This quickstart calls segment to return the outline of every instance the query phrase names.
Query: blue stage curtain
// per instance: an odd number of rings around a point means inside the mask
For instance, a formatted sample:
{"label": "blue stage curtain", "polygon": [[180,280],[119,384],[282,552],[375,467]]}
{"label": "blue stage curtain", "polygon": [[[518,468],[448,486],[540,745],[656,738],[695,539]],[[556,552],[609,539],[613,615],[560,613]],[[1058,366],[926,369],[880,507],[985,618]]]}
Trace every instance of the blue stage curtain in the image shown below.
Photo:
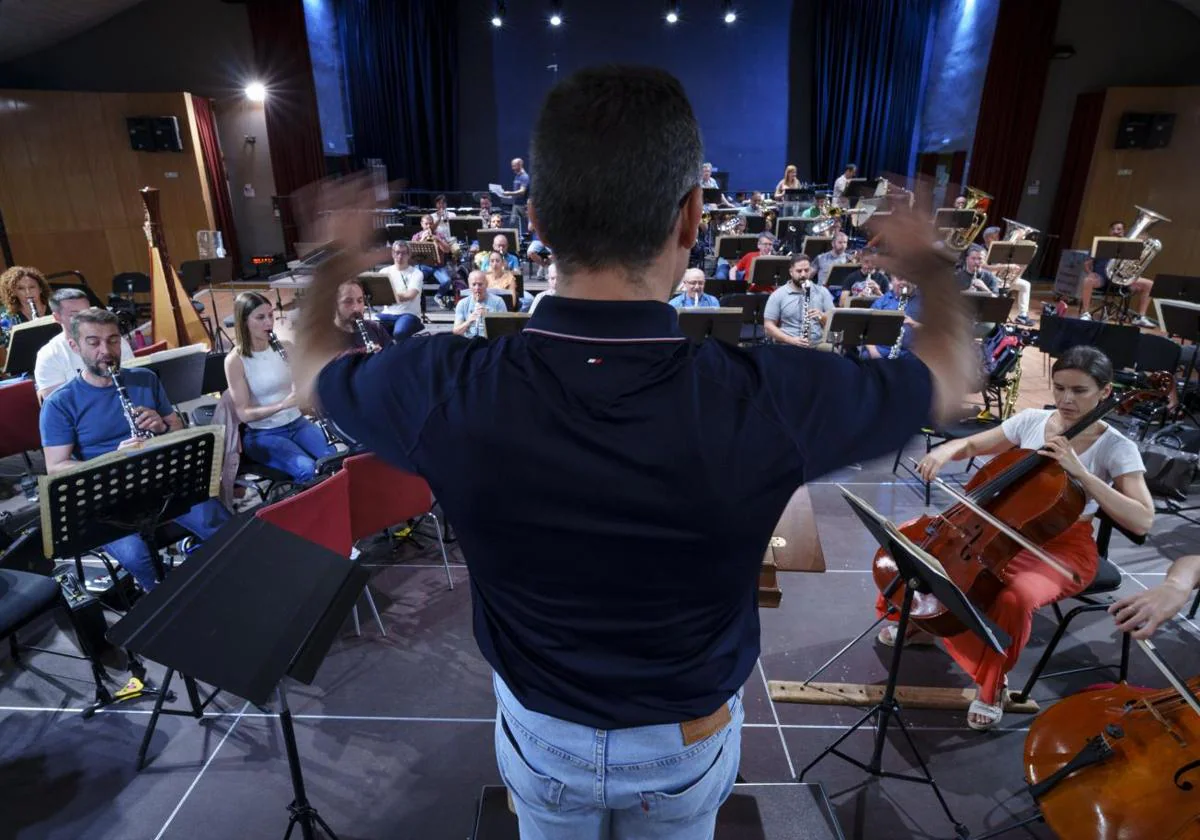
{"label": "blue stage curtain", "polygon": [[353,152],[358,159],[379,158],[387,165],[388,179],[405,181],[411,188],[448,189],[457,183],[457,3],[446,0],[337,0],[336,7],[353,135]]}
{"label": "blue stage curtain", "polygon": [[857,163],[860,177],[874,177],[887,173],[908,174],[919,110],[925,63],[936,8],[934,0],[816,0],[813,61],[815,142],[813,148],[813,175],[815,179],[832,183],[848,163]]}

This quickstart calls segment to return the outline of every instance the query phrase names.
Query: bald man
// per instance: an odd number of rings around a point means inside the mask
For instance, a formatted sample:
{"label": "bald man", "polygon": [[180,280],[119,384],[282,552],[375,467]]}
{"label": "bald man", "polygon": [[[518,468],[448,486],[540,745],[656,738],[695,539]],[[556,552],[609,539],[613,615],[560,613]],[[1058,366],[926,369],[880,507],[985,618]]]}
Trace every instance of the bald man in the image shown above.
{"label": "bald man", "polygon": [[511,167],[514,177],[512,190],[503,192],[504,197],[512,201],[512,208],[510,216],[510,223],[522,234],[524,229],[525,212],[531,178],[525,169],[522,158],[514,158],[511,162]]}
{"label": "bald man", "polygon": [[707,307],[715,308],[720,306],[719,300],[715,297],[704,292],[705,277],[703,271],[697,268],[690,268],[684,272],[681,284],[682,292],[669,300],[670,305],[677,309]]}

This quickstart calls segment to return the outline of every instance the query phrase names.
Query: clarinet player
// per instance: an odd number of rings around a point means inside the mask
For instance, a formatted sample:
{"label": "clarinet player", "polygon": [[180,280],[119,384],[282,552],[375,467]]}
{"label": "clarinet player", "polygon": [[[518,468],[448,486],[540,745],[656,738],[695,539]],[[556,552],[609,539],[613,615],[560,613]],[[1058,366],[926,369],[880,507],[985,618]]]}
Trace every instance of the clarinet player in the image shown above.
{"label": "clarinet player", "polygon": [[[47,399],[41,411],[40,424],[47,474],[52,474],[101,455],[142,445],[141,434],[155,435],[184,428],[155,373],[143,368],[120,370],[122,340],[116,315],[104,309],[89,308],[72,316],[68,342],[84,363],[80,373],[55,390]],[[154,588],[158,582],[149,551],[139,536],[132,534],[105,545],[102,549],[129,572],[145,592]],[[202,540],[213,534],[230,516],[217,499],[200,503],[174,521]],[[131,410],[125,410],[115,382],[122,383]]]}
{"label": "clarinet player", "polygon": [[459,336],[472,337],[486,337],[485,317],[487,313],[501,313],[506,311],[505,305],[499,297],[488,292],[488,279],[486,273],[480,270],[471,271],[468,279],[469,293],[460,300],[456,306],[453,333]]}
{"label": "clarinet player", "polygon": [[812,266],[808,256],[801,252],[793,255],[789,271],[790,281],[770,294],[764,312],[764,326],[767,336],[775,342],[800,347],[817,347],[821,341],[826,324],[834,308],[832,296],[827,288],[811,281]]}

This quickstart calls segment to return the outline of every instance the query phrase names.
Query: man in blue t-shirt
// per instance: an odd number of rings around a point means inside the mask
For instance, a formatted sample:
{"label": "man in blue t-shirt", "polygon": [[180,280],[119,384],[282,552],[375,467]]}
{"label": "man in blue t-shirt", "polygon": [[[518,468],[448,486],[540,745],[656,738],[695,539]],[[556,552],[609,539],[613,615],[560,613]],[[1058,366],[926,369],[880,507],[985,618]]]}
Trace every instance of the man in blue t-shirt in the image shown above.
{"label": "man in blue t-shirt", "polygon": [[[69,347],[81,357],[84,368],[49,397],[41,410],[40,429],[48,474],[54,474],[82,462],[118,450],[135,448],[143,444],[134,438],[108,370],[119,367],[121,341],[116,314],[94,307],[74,315],[70,324]],[[134,408],[137,428],[157,434],[178,430],[183,427],[156,375],[150,370],[134,368],[120,372],[120,379]],[[132,534],[103,546],[104,550],[132,574],[145,591],[153,589],[158,582],[149,551],[139,536]],[[201,539],[209,537],[230,517],[228,511],[214,498],[197,505],[175,521]]]}
{"label": "man in blue t-shirt", "polygon": [[681,283],[682,291],[669,300],[669,304],[677,309],[702,307],[715,308],[721,306],[718,298],[704,292],[705,277],[703,271],[698,268],[691,268],[684,272],[683,278]]}
{"label": "man in blue t-shirt", "polygon": [[[911,357],[910,349],[913,338],[913,328],[919,326],[921,302],[916,285],[899,276],[893,276],[888,291],[872,303],[871,309],[894,311],[899,311],[903,302],[905,319],[901,328],[900,342],[896,357]],[[869,345],[862,350],[863,358],[887,359],[891,357],[893,346]]]}
{"label": "man in blue t-shirt", "polygon": [[512,201],[512,209],[509,222],[517,229],[519,234],[524,233],[525,209],[528,197],[530,177],[524,166],[523,159],[516,158],[511,161],[511,166],[514,176],[512,190],[503,192],[504,197]]}

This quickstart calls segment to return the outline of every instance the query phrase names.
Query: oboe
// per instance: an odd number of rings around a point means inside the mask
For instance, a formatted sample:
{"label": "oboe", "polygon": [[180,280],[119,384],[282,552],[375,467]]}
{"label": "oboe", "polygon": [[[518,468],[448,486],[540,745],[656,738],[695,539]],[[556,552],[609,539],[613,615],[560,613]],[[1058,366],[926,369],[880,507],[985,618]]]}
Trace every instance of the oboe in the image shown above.
{"label": "oboe", "polygon": [[[339,442],[339,438],[335,435],[325,419],[318,414],[314,412],[314,421],[324,436],[327,444],[330,446],[335,446]],[[289,361],[286,351],[281,342],[273,331],[269,331],[267,336],[268,342],[272,350],[279,354],[285,363]]]}
{"label": "oboe", "polygon": [[139,428],[137,424],[137,413],[120,379],[117,365],[109,365],[107,372],[116,390],[121,408],[129,426],[132,439],[141,440],[147,440],[153,437],[154,433],[147,429]]}
{"label": "oboe", "polygon": [[380,350],[380,346],[373,341],[367,329],[364,319],[357,316],[354,320],[355,327],[367,353],[372,354]]}

